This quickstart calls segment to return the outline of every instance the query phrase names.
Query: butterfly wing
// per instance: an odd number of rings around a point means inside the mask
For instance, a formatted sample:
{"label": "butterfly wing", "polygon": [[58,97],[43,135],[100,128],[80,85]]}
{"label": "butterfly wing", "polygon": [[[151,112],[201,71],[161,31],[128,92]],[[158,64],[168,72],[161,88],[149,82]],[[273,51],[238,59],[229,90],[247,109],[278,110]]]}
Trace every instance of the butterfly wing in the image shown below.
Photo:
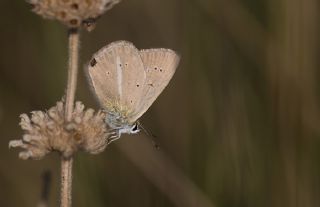
{"label": "butterfly wing", "polygon": [[138,50],[131,43],[124,41],[117,41],[106,46],[94,54],[88,66],[88,77],[101,105],[109,112],[116,110],[125,118],[130,114],[135,112],[140,102],[141,95],[143,92],[143,86],[146,79],[146,73],[144,69],[143,63]]}
{"label": "butterfly wing", "polygon": [[139,106],[138,114],[133,119],[138,119],[141,115],[147,111],[147,110],[152,104],[164,89],[167,85],[175,72],[179,62],[180,58],[175,52],[169,49],[149,49],[145,50],[141,50],[140,55],[143,62],[146,73],[146,80],[142,96],[142,100]]}

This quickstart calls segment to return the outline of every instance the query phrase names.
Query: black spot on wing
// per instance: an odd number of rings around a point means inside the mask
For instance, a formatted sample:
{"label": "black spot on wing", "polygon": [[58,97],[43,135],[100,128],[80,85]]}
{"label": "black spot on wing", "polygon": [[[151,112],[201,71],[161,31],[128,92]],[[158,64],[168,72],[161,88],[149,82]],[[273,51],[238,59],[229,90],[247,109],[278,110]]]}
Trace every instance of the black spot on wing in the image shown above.
{"label": "black spot on wing", "polygon": [[90,62],[90,66],[93,67],[97,64],[97,62],[95,58],[93,58]]}

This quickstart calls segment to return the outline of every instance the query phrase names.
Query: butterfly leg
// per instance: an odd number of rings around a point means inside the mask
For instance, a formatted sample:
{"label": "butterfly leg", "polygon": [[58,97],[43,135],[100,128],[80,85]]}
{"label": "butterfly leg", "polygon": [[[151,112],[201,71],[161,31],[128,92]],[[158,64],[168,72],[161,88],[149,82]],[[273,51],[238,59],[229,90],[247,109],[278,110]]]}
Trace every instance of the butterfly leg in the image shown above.
{"label": "butterfly leg", "polygon": [[120,135],[119,130],[114,130],[110,131],[107,135],[107,143],[108,145],[112,142],[120,138]]}

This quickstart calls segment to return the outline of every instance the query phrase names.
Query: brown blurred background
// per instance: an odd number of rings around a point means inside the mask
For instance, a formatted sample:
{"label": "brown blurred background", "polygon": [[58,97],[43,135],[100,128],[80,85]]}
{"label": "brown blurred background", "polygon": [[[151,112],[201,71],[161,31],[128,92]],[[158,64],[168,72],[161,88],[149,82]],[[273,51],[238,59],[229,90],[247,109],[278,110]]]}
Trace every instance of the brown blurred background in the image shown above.
{"label": "brown blurred background", "polygon": [[[81,55],[81,65],[85,64],[94,52],[111,41],[124,39],[131,41],[139,48],[165,47],[177,50],[183,56],[180,65],[168,87],[143,117],[142,122],[146,128],[155,134],[161,150],[154,149],[149,138],[144,135],[125,136],[116,143],[109,146],[106,151],[96,156],[80,153],[76,158],[74,166],[74,206],[81,207],[93,206],[134,207],[249,207],[320,206],[320,107],[319,67],[320,44],[319,19],[319,1],[314,0],[124,0],[99,20],[97,27],[92,33],[82,32]],[[0,7],[0,137],[0,206],[36,206],[40,199],[43,172],[48,170],[52,173],[50,193],[50,206],[58,206],[59,184],[59,156],[53,153],[40,161],[23,161],[18,159],[18,150],[8,150],[8,140],[21,138],[22,132],[19,126],[19,114],[49,108],[63,96],[66,83],[67,42],[66,29],[56,21],[46,21],[31,12],[29,5],[22,0],[0,0]],[[98,109],[81,69],[77,98],[88,106]]]}

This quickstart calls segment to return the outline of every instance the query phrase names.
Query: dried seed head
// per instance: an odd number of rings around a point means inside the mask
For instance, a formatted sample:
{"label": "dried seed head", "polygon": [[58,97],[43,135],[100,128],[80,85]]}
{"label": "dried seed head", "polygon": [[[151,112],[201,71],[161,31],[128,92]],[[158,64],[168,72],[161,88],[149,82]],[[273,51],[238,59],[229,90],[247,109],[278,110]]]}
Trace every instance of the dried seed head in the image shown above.
{"label": "dried seed head", "polygon": [[57,102],[56,106],[52,107],[47,112],[37,111],[32,112],[31,118],[25,114],[20,115],[21,119],[20,125],[25,133],[22,139],[10,141],[9,147],[20,147],[25,150],[19,153],[19,157],[23,159],[40,159],[52,151],[59,151],[65,158],[72,156],[77,150],[83,150],[93,154],[96,154],[103,151],[108,144],[107,140],[108,136],[106,125],[104,121],[105,115],[101,110],[95,113],[93,109],[84,109],[84,105],[80,102],[76,102],[71,122],[66,123],[64,117],[65,114],[63,102]]}
{"label": "dried seed head", "polygon": [[89,31],[93,29],[96,21],[103,13],[110,9],[116,4],[120,2],[120,0],[53,0],[55,1],[49,0],[26,0],[33,5],[33,11],[42,17],[52,19],[56,19],[60,21],[64,24],[71,28],[77,28],[81,26],[85,27]]}

